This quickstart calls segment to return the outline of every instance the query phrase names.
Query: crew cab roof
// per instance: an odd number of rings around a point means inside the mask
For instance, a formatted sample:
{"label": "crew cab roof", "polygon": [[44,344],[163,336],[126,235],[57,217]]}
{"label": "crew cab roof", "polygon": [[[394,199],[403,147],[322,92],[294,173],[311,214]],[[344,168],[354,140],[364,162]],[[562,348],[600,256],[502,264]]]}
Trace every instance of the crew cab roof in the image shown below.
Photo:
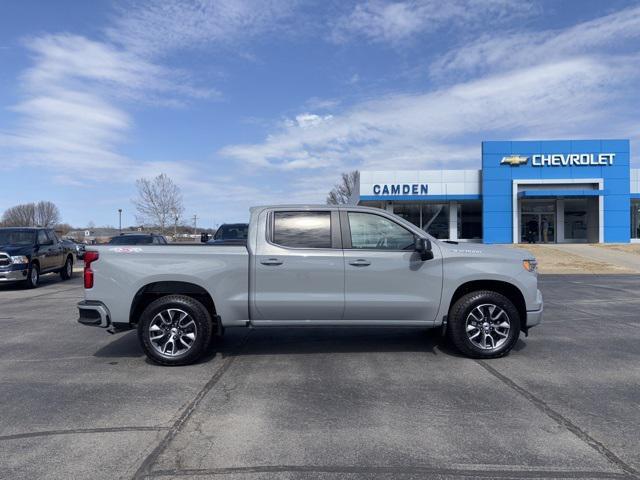
{"label": "crew cab roof", "polygon": [[338,205],[316,204],[283,204],[281,205],[269,205],[255,206],[250,208],[250,212],[252,213],[270,209],[287,209],[287,208],[299,210],[342,210],[359,211],[380,212],[379,208],[355,205],[350,205],[344,204]]}
{"label": "crew cab roof", "polygon": [[370,209],[379,210],[374,207],[370,207],[357,205],[339,204],[341,205],[317,204],[277,204],[273,205],[262,205],[251,207],[250,210],[257,209],[278,209],[285,208],[308,209],[342,209],[365,210]]}

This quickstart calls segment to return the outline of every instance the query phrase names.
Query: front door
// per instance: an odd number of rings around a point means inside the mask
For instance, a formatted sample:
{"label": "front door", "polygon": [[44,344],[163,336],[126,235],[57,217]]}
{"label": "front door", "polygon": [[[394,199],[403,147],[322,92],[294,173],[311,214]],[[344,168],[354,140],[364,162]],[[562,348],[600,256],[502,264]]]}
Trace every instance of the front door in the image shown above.
{"label": "front door", "polygon": [[556,243],[556,237],[555,214],[551,213],[522,213],[520,226],[521,234],[521,243]]}
{"label": "front door", "polygon": [[65,261],[64,255],[64,251],[62,243],[56,234],[53,230],[47,230],[47,234],[51,241],[53,242],[51,247],[50,254],[50,264],[52,268],[62,267]]}
{"label": "front door", "polygon": [[54,267],[53,253],[54,246],[52,241],[47,234],[45,230],[38,230],[37,236],[38,248],[38,253],[37,257],[39,262],[41,271],[45,271],[50,269]]}
{"label": "front door", "polygon": [[374,213],[342,211],[342,218],[345,271],[345,309],[344,320],[410,321],[431,322],[435,320],[439,308],[442,288],[442,260],[438,247],[434,246],[434,258],[423,262],[414,250],[415,237],[412,232],[389,217]]}
{"label": "front door", "polygon": [[255,263],[254,305],[257,319],[270,321],[341,320],[344,309],[344,267],[343,254],[339,238],[339,217],[337,211],[324,210],[277,210],[269,214],[267,221],[266,241],[258,241]]}

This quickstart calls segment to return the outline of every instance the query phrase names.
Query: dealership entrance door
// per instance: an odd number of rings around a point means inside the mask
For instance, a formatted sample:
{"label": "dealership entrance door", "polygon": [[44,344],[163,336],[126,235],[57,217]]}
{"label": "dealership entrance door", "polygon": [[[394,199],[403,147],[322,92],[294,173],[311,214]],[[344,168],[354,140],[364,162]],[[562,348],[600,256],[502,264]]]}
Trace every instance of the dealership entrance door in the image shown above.
{"label": "dealership entrance door", "polygon": [[522,214],[521,233],[521,243],[556,243],[555,235],[556,231],[555,224],[555,215],[547,214],[536,214],[527,213]]}
{"label": "dealership entrance door", "polygon": [[556,200],[537,200],[521,199],[521,205],[520,228],[520,243],[555,243],[557,230],[556,227]]}
{"label": "dealership entrance door", "polygon": [[520,199],[519,204],[519,243],[598,243],[599,237],[598,196],[593,197],[572,197],[549,199]]}

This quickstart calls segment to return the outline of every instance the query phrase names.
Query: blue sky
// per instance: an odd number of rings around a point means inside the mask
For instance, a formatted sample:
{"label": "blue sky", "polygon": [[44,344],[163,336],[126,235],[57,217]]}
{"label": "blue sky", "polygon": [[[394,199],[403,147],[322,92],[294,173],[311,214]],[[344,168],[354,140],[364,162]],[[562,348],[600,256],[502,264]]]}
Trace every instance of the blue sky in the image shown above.
{"label": "blue sky", "polygon": [[630,138],[636,166],[640,101],[640,3],[626,1],[520,2],[511,0],[322,2],[272,0],[128,2],[124,1],[21,1],[0,5],[0,162],[3,174],[0,211],[17,203],[47,199],[59,204],[65,221],[77,226],[117,224],[117,208],[124,208],[123,224],[135,224],[135,178],[167,173],[183,190],[187,217],[197,214],[205,226],[246,219],[251,204],[322,201],[341,171],[354,169],[479,168],[481,140],[498,139]]}

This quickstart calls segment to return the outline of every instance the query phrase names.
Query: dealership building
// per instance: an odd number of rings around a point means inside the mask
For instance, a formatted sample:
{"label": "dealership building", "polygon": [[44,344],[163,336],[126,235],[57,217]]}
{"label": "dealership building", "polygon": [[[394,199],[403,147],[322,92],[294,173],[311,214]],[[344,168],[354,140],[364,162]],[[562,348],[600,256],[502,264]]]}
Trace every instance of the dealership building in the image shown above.
{"label": "dealership building", "polygon": [[396,213],[440,239],[494,243],[525,243],[531,241],[553,243],[626,243],[640,239],[640,169],[630,169],[630,140],[557,140],[551,141],[487,141],[482,143],[482,170],[408,170],[362,171],[356,199],[358,204],[378,207]]}

